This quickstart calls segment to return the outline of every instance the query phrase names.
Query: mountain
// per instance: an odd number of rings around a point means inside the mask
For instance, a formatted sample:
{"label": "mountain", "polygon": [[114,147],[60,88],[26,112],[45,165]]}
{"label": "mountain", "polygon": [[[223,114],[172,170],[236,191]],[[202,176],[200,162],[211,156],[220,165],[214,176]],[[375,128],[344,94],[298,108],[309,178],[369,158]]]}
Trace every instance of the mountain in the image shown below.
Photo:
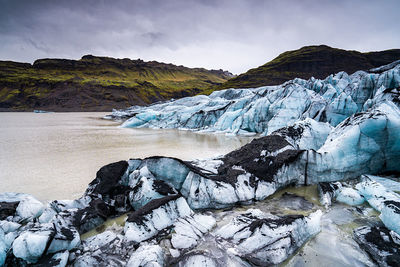
{"label": "mountain", "polygon": [[218,89],[239,88],[247,88],[258,87],[268,85],[277,85],[289,80],[296,78],[308,79],[312,77],[321,79],[333,73],[344,71],[351,74],[359,70],[368,70],[372,68],[391,63],[396,60],[400,59],[400,49],[395,49],[376,52],[363,53],[356,51],[351,51],[334,48],[324,45],[317,46],[307,46],[296,50],[284,52],[271,61],[257,68],[252,69],[231,79],[216,88]]}
{"label": "mountain", "polygon": [[114,108],[121,108],[136,105],[144,105],[159,101],[193,95],[201,91],[220,84],[232,77],[231,73],[221,70],[208,70],[201,68],[190,68],[152,61],[148,62],[141,60],[119,59],[87,55],[78,60],[56,59],[39,59],[32,64],[7,61],[0,61],[0,110],[11,110],[26,111],[37,109],[60,111],[108,111]]}

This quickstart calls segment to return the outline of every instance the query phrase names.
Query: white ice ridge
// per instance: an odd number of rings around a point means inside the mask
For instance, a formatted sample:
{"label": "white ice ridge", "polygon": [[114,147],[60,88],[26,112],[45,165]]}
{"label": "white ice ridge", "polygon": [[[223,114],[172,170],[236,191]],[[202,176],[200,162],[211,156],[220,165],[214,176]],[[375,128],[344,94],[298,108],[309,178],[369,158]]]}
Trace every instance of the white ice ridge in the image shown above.
{"label": "white ice ridge", "polygon": [[320,122],[327,122],[334,127],[351,115],[370,108],[387,97],[385,92],[392,90],[397,90],[400,85],[400,62],[395,62],[369,73],[360,70],[351,75],[342,71],[323,80],[313,78],[306,80],[297,78],[278,86],[270,86],[248,89],[231,89],[213,92],[210,96],[202,95],[184,98],[169,102],[142,107],[135,106],[126,110],[114,110],[111,117],[118,118],[131,117],[121,125],[124,127],[173,128],[241,134],[258,133],[269,134],[278,129],[294,123],[295,121],[310,118]]}

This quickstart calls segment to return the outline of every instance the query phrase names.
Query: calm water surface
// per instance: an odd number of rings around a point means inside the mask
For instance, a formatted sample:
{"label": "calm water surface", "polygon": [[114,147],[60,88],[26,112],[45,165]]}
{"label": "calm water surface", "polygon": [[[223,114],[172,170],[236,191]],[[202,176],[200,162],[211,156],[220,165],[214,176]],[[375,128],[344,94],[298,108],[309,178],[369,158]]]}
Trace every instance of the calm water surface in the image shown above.
{"label": "calm water surface", "polygon": [[58,199],[71,199],[79,197],[85,190],[89,182],[93,180],[98,169],[104,165],[115,161],[138,157],[142,158],[155,155],[172,156],[187,160],[198,158],[209,158],[224,154],[242,146],[252,139],[244,137],[230,137],[223,135],[193,133],[186,131],[118,128],[119,123],[100,119],[107,113],[93,113],[0,113],[0,192],[22,192],[31,194],[43,201]]}

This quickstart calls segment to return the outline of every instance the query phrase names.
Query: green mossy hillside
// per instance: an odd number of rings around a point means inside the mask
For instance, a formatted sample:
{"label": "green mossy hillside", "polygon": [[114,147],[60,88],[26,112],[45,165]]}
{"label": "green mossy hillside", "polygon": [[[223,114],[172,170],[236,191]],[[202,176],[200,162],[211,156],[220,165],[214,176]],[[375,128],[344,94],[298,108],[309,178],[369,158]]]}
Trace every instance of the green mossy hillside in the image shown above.
{"label": "green mossy hillside", "polygon": [[32,64],[7,61],[0,61],[0,110],[20,110],[49,109],[59,111],[92,111],[109,110],[113,108],[123,108],[133,105],[143,105],[167,99],[193,95],[221,84],[231,77],[231,73],[220,70],[208,70],[200,68],[190,68],[152,61],[146,62],[141,60],[119,59],[87,55],[78,60],[56,59],[43,59],[37,60]]}

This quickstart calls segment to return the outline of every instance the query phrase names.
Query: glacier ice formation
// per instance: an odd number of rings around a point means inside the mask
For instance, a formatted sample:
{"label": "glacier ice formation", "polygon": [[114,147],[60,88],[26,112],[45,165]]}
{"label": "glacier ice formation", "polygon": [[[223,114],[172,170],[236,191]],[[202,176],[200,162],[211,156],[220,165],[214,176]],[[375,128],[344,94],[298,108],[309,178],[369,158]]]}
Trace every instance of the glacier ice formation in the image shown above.
{"label": "glacier ice formation", "polygon": [[[284,261],[320,230],[320,220],[322,213],[304,199],[298,198],[299,204],[291,203],[294,198],[289,193],[280,197],[283,206],[292,207],[296,214],[272,214],[256,209],[243,210],[237,207],[266,199],[280,189],[293,185],[301,186],[317,184],[322,204],[328,207],[336,200],[354,206],[366,202],[379,212],[383,225],[370,225],[354,230],[355,241],[369,245],[362,247],[378,262],[385,264],[393,259],[383,248],[387,241],[397,252],[400,217],[398,194],[389,188],[400,188],[399,184],[371,175],[400,172],[400,143],[399,78],[400,62],[367,72],[357,72],[351,75],[342,72],[322,80],[313,79],[307,80],[295,79],[280,86],[264,87],[253,89],[233,89],[215,92],[209,96],[197,96],[149,106],[114,112],[114,117],[131,117],[123,125],[131,127],[175,128],[241,134],[262,134],[250,143],[223,156],[212,159],[185,161],[176,158],[156,156],[112,163],[101,168],[80,198],[73,200],[53,200],[45,206],[30,195],[13,193],[0,193],[0,265],[9,266],[35,264],[62,266],[67,264],[75,266],[100,265],[158,266],[169,265],[189,266],[200,261],[208,266],[227,265],[231,266],[272,265]],[[124,225],[81,240],[82,234],[103,229],[107,219],[127,215]],[[380,235],[384,240],[370,241],[371,232]],[[226,220],[221,220],[218,214],[228,215]]]}
{"label": "glacier ice formation", "polygon": [[107,118],[117,118],[122,119],[129,118],[121,126],[126,127],[173,128],[241,134],[253,134],[257,133],[267,135],[281,128],[292,124],[299,120],[309,118],[335,126],[351,115],[366,110],[387,97],[385,93],[394,89],[397,96],[400,83],[400,60],[381,68],[374,69],[369,72],[359,71],[349,75],[342,71],[323,80],[312,78],[308,80],[295,79],[278,86],[271,86],[249,89],[230,89],[214,92],[208,96],[202,95],[184,98],[173,101],[142,107],[135,106],[126,110],[116,110]]}

